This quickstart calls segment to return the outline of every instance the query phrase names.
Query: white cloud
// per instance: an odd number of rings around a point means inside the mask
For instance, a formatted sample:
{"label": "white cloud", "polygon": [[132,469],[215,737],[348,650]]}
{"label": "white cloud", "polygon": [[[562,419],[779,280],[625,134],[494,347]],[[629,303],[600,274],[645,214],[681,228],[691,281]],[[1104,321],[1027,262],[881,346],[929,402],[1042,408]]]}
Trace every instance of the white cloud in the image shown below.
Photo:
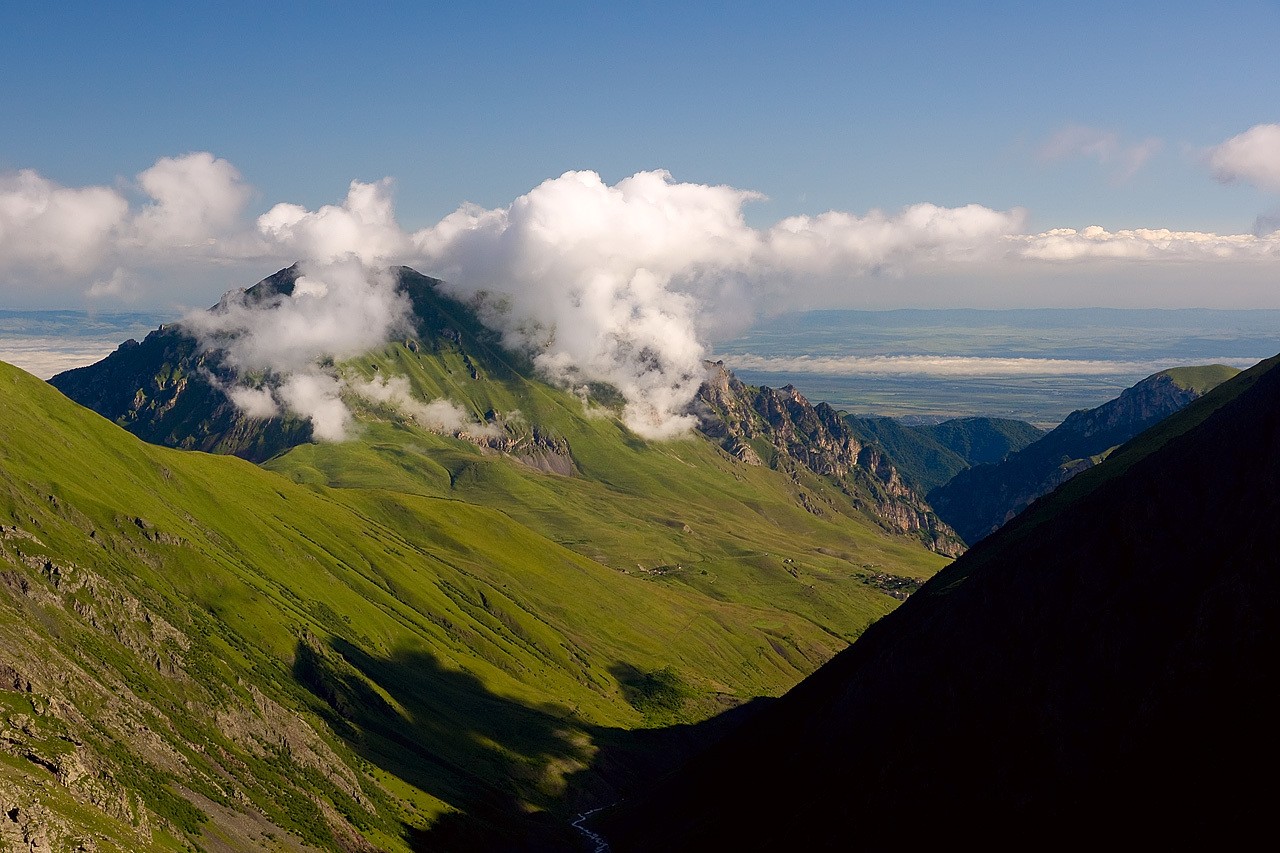
{"label": "white cloud", "polygon": [[367,381],[350,381],[347,386],[357,394],[369,400],[391,406],[426,428],[439,433],[449,435],[463,434],[476,437],[500,437],[505,434],[500,424],[494,423],[483,423],[468,413],[463,408],[449,400],[441,398],[425,403],[413,395],[407,377],[401,376],[377,377]]}
{"label": "white cloud", "polygon": [[1208,156],[1208,165],[1215,179],[1223,183],[1242,182],[1252,184],[1268,192],[1280,193],[1280,124],[1259,124],[1211,149]]}
{"label": "white cloud", "polygon": [[288,375],[274,393],[289,410],[305,417],[311,422],[313,434],[318,440],[336,442],[349,438],[353,417],[341,397],[343,386],[338,378],[313,368]]}
{"label": "white cloud", "polygon": [[28,169],[16,173],[0,174],[0,272],[10,269],[30,269],[51,266],[60,273],[82,273],[92,269],[123,228],[128,210],[127,200],[113,188],[99,186],[72,188],[63,187]]}
{"label": "white cloud", "polygon": [[242,293],[233,293],[214,311],[196,311],[182,321],[206,347],[225,351],[228,364],[248,372],[270,370],[283,373],[301,369],[324,359],[344,360],[386,343],[392,335],[407,328],[410,307],[405,297],[397,291],[395,278],[385,269],[371,269],[354,258],[330,264],[305,263],[291,295],[277,297],[265,303],[249,303]]}
{"label": "white cloud", "polygon": [[546,182],[504,208],[487,210],[466,206],[413,237],[422,255],[453,292],[467,299],[483,292],[501,298],[489,302],[488,320],[502,329],[508,345],[532,350],[536,365],[553,380],[572,385],[592,380],[612,383],[626,398],[625,422],[637,433],[654,439],[684,432],[694,421],[682,413],[703,379],[703,348],[698,335],[699,298],[714,288],[713,281],[746,267],[759,244],[759,235],[743,222],[742,205],[757,195],[728,187],[677,183],[665,172],[645,172],[608,186],[594,172],[571,172]]}
{"label": "white cloud", "polygon": [[316,438],[339,441],[347,432],[352,418],[341,398],[343,386],[328,366],[382,345],[409,327],[409,305],[392,275],[385,268],[371,269],[353,258],[329,264],[305,263],[291,294],[251,303],[243,292],[228,294],[217,310],[192,312],[182,321],[206,349],[222,351],[226,364],[242,376],[265,377],[264,384],[236,385],[226,390],[233,402],[251,417],[273,416],[281,406],[311,421]]}
{"label": "white cloud", "polygon": [[346,198],[341,205],[326,205],[313,212],[295,204],[279,203],[257,219],[257,231],[273,248],[299,257],[322,261],[332,261],[351,254],[368,262],[381,261],[386,262],[405,255],[410,248],[408,236],[402,231],[395,218],[390,178],[374,183],[351,182]]}
{"label": "white cloud", "polygon": [[1149,159],[1163,149],[1163,143],[1159,138],[1149,137],[1138,142],[1124,142],[1116,132],[1080,125],[1069,125],[1060,129],[1041,145],[1037,153],[1039,159],[1047,163],[1078,158],[1092,159],[1104,166],[1111,167],[1113,179],[1127,180],[1146,164]]}
{"label": "white cloud", "polygon": [[1074,229],[1056,229],[1032,235],[1011,236],[1004,239],[1014,246],[1014,257],[1046,261],[1074,261],[1090,259],[1103,259],[1137,261],[1217,261],[1280,258],[1280,232],[1264,236],[1252,234],[1222,235],[1207,232],[1173,231],[1166,229],[1137,229],[1110,231],[1095,225],[1078,231]]}
{"label": "white cloud", "polygon": [[135,298],[138,292],[137,282],[131,274],[122,267],[117,267],[108,278],[100,279],[92,283],[85,292],[86,296],[91,299],[113,298],[125,301],[130,301]]}
{"label": "white cloud", "polygon": [[763,266],[786,277],[807,274],[855,276],[868,271],[946,259],[956,259],[989,253],[1002,236],[1021,230],[1026,217],[1023,210],[1003,212],[976,205],[946,209],[929,203],[910,206],[893,217],[875,209],[864,216],[834,210],[816,217],[798,216],[782,220],[764,235]]}
{"label": "white cloud", "polygon": [[[766,357],[749,354],[722,357],[732,369],[770,373],[834,375],[841,376],[870,375],[915,375],[964,378],[994,378],[1012,376],[1104,376],[1154,372],[1181,364],[1204,364],[1204,359],[1182,362],[1169,362],[1034,358],[1014,358],[924,355]],[[1212,361],[1243,367],[1253,366],[1258,359],[1226,358]]]}
{"label": "white cloud", "polygon": [[138,212],[133,223],[137,238],[142,246],[164,251],[180,247],[207,246],[217,238],[236,230],[252,191],[235,167],[207,152],[196,152],[173,158],[162,158],[138,176],[139,185],[153,200]]}
{"label": "white cloud", "polygon": [[535,364],[551,378],[569,385],[598,380],[616,386],[628,400],[624,420],[639,434],[657,439],[679,435],[693,422],[683,413],[704,377],[702,333],[723,326],[726,317],[750,320],[760,302],[817,276],[844,280],[871,270],[907,268],[917,263],[984,252],[1022,222],[1021,212],[1004,213],[973,205],[952,210],[923,203],[891,216],[875,210],[863,217],[839,212],[787,219],[765,232],[746,224],[742,207],[759,194],[729,187],[679,183],[664,171],[638,173],[610,187],[594,172],[572,172],[545,182],[507,207],[487,210],[468,205],[413,237],[426,263],[462,298],[490,294],[488,320],[503,329],[508,344],[535,351]]}

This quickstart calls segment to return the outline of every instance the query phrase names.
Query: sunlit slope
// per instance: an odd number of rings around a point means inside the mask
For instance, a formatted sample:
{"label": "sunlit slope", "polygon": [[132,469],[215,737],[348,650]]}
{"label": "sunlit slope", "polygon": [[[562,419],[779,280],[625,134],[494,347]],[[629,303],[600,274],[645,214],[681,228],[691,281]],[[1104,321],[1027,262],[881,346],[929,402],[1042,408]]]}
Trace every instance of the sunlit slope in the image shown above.
{"label": "sunlit slope", "polygon": [[[781,490],[695,443],[632,450],[668,460],[655,467],[624,456],[599,479],[561,477],[394,423],[371,424],[361,442],[305,448],[279,462],[281,469],[361,484],[359,489],[301,485],[237,459],[173,451],[144,444],[21,371],[0,364],[0,525],[0,722],[0,794],[20,832],[32,818],[63,842],[94,835],[101,850],[179,849],[187,842],[257,850],[270,832],[284,845],[332,848],[357,832],[380,848],[394,849],[444,811],[550,807],[567,775],[588,770],[599,733],[646,724],[631,678],[670,667],[688,699],[676,718],[696,719],[729,702],[784,691],[896,602],[861,581],[864,562],[926,576],[943,560],[872,530],[807,515]],[[562,426],[584,471],[603,466],[620,427],[569,412],[575,400],[539,392],[519,405],[563,410]],[[649,569],[681,559],[688,569],[653,575],[622,564],[624,551]],[[599,522],[598,542],[568,541],[567,529]],[[392,464],[401,482],[368,476],[368,464]],[[418,465],[414,454],[434,442],[433,464]],[[691,462],[715,473],[690,478]]]}
{"label": "sunlit slope", "polygon": [[612,412],[512,371],[490,370],[481,362],[445,345],[433,353],[398,342],[345,366],[352,377],[407,376],[417,399],[448,399],[474,414],[519,412],[522,422],[535,425],[544,443],[558,444],[572,475],[556,474],[519,460],[520,450],[504,453],[462,439],[431,434],[393,408],[351,400],[364,429],[354,441],[299,446],[265,464],[301,482],[348,488],[386,487],[399,491],[448,497],[495,509],[616,573],[642,577],[662,586],[696,591],[712,598],[790,612],[846,639],[853,639],[884,604],[884,595],[870,584],[878,573],[925,579],[947,562],[910,539],[889,535],[858,507],[857,498],[803,468],[785,472],[745,464],[694,432],[684,439],[662,442],[644,441],[626,429]]}

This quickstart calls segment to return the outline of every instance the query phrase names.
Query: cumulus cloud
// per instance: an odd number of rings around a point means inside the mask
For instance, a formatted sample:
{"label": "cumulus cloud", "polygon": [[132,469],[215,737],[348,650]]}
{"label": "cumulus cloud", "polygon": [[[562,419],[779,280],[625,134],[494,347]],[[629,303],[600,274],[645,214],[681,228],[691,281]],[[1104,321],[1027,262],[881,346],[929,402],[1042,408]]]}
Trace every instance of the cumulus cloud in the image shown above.
{"label": "cumulus cloud", "polygon": [[26,269],[49,266],[60,272],[80,273],[91,269],[123,229],[128,211],[128,202],[118,191],[104,186],[73,188],[63,187],[30,170],[0,175],[0,272],[6,268]]}
{"label": "cumulus cloud", "polygon": [[1125,142],[1116,132],[1080,125],[1068,125],[1057,131],[1041,145],[1037,153],[1039,159],[1044,162],[1055,162],[1078,158],[1091,159],[1111,169],[1113,178],[1117,180],[1127,180],[1146,164],[1149,159],[1163,149],[1163,143],[1159,138],[1150,137],[1138,142]]}
{"label": "cumulus cloud", "polygon": [[374,183],[351,182],[345,199],[341,205],[326,205],[315,211],[309,211],[297,204],[279,203],[257,219],[257,231],[272,248],[305,258],[329,262],[352,254],[368,262],[380,259],[386,261],[405,255],[410,247],[408,235],[403,232],[395,218],[390,178]]}
{"label": "cumulus cloud", "polygon": [[1006,237],[1016,257],[1046,261],[1073,261],[1091,259],[1142,261],[1153,260],[1176,261],[1209,261],[1280,258],[1280,232],[1260,236],[1255,234],[1219,235],[1214,233],[1160,229],[1137,229],[1110,231],[1095,225],[1082,229],[1055,229],[1037,234]]}
{"label": "cumulus cloud", "polygon": [[137,176],[139,185],[152,200],[137,213],[132,226],[141,245],[167,250],[179,247],[206,245],[236,229],[252,191],[232,164],[205,151],[172,158],[163,158]]}
{"label": "cumulus cloud", "polygon": [[1215,179],[1223,183],[1248,183],[1269,192],[1280,193],[1280,124],[1260,124],[1210,149],[1208,156],[1208,165]]}
{"label": "cumulus cloud", "polygon": [[[104,186],[65,188],[29,169],[0,175],[0,274],[20,269],[31,282],[58,276],[100,273],[85,291],[93,297],[130,295],[135,290],[123,284],[129,277],[127,268],[196,251],[205,256],[224,257],[232,250],[236,235],[244,230],[239,220],[252,191],[229,162],[203,152],[162,159],[137,176],[137,188],[150,200],[134,211],[120,189]],[[109,277],[105,273],[115,267],[116,272]]]}
{"label": "cumulus cloud", "polygon": [[892,216],[876,211],[864,216],[833,212],[817,217],[793,217],[764,232],[747,225],[742,208],[759,194],[730,187],[676,182],[666,171],[642,172],[609,186],[596,173],[579,171],[546,181],[505,208],[485,209],[467,205],[413,237],[420,255],[463,298],[487,297],[487,319],[502,330],[508,345],[529,350],[542,373],[569,386],[598,380],[616,386],[626,398],[625,422],[640,435],[659,439],[680,434],[693,423],[684,412],[704,377],[702,333],[728,315],[751,318],[759,294],[811,276],[850,276],[871,270],[905,267],[920,260],[976,252],[1019,225],[1021,215],[972,206],[954,209],[919,204]]}
{"label": "cumulus cloud", "polygon": [[627,399],[625,421],[638,434],[658,438],[684,432],[694,421],[683,413],[705,375],[696,323],[698,294],[706,280],[746,264],[759,238],[743,221],[742,204],[756,195],[727,187],[675,183],[666,172],[640,173],[609,187],[594,172],[571,172],[544,183],[505,208],[487,210],[466,206],[413,237],[418,249],[454,293],[466,298],[488,293],[486,318],[503,331],[507,345],[530,351],[539,369],[552,379],[570,385],[599,380],[616,386]]}

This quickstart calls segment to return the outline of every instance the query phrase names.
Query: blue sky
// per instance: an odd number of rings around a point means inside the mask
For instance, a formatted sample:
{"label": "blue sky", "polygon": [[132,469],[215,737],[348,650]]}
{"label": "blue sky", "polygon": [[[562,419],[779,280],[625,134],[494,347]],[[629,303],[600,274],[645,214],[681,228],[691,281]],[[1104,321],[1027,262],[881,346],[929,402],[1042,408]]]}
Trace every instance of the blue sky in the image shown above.
{"label": "blue sky", "polygon": [[[1212,170],[1207,158],[1228,139],[1280,121],[1276,91],[1280,14],[1276,3],[984,4],[979,9],[944,3],[656,3],[242,4],[8,4],[1,11],[0,175],[35,174],[39,187],[108,187],[129,205],[86,259],[44,265],[22,218],[0,223],[0,306],[203,304],[232,284],[247,284],[272,271],[270,252],[208,251],[183,267],[181,284],[156,249],[139,255],[129,220],[152,203],[139,177],[161,160],[204,151],[234,168],[242,192],[211,238],[221,241],[282,201],[313,211],[342,203],[350,182],[391,178],[397,224],[408,234],[431,228],[466,201],[494,211],[569,170],[594,170],[608,187],[637,172],[666,169],[675,183],[730,186],[764,195],[740,205],[748,225],[764,231],[786,217],[880,210],[890,216],[914,204],[1020,212],[1006,230],[1030,236],[1055,229],[1159,229],[1225,235],[1267,233],[1280,200],[1267,163]],[[890,259],[850,265],[849,286],[828,270],[810,293],[794,294],[798,306],[1129,304],[1279,306],[1280,250],[1268,244],[1248,248],[1249,261],[1216,262],[1209,253],[1136,252],[1130,262],[1054,254],[1053,263]],[[1270,157],[1269,138],[1254,146]]]}

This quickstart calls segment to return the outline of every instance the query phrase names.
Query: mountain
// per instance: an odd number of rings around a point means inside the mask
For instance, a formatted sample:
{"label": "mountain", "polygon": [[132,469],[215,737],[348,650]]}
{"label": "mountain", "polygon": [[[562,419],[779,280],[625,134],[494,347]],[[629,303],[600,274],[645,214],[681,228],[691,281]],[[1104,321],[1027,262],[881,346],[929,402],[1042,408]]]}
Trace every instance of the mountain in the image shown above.
{"label": "mountain", "polygon": [[1035,500],[1105,458],[1112,450],[1240,372],[1223,364],[1197,367],[1177,368],[1156,373],[1122,392],[1119,397],[1093,409],[1077,410],[1042,438],[995,464],[978,465],[957,473],[950,481],[930,491],[926,497],[935,510],[970,546],[989,535]]}
{"label": "mountain", "polygon": [[[150,333],[142,343],[130,341],[99,363],[56,375],[50,382],[72,398],[148,441],[174,447],[234,454],[258,463],[313,440],[309,423],[293,417],[250,418],[237,408],[224,391],[235,378],[219,353],[206,351],[181,325],[172,324]],[[787,468],[801,506],[813,513],[831,512],[834,498],[818,497],[822,491],[842,493],[840,512],[859,511],[889,531],[916,537],[938,553],[954,556],[962,547],[958,537],[930,511],[921,496],[904,484],[887,458],[855,441],[829,408],[814,407],[793,389],[785,390],[785,401],[770,389],[749,391],[719,365],[709,365],[708,381],[695,402],[701,430],[733,452],[732,443],[755,438],[767,444],[768,466]],[[575,470],[574,449],[558,433],[561,415],[521,404],[526,390],[536,383],[529,359],[503,348],[497,335],[482,324],[472,308],[442,293],[439,282],[404,266],[394,270],[400,290],[412,300],[413,335],[386,350],[395,357],[357,359],[352,368],[361,375],[409,377],[424,399],[449,399],[486,420],[500,412],[518,410],[525,425],[503,427],[508,434],[493,438],[471,437],[495,449],[565,474]],[[210,311],[220,311],[232,300],[261,305],[290,294],[299,275],[297,265],[280,271],[246,291],[230,294]],[[814,489],[805,488],[793,471],[798,466],[829,482]],[[617,393],[596,385],[597,405],[617,405]],[[774,404],[771,412],[753,413],[767,400]],[[376,419],[387,413],[365,412]]]}
{"label": "mountain", "polygon": [[1010,454],[1019,451],[1043,436],[1045,431],[1023,421],[986,417],[957,418],[930,425],[909,425],[891,417],[862,417],[850,415],[845,417],[851,429],[864,440],[879,444],[906,481],[916,491],[926,494],[945,483],[961,471],[974,465],[998,463]]}
{"label": "mountain", "polygon": [[[129,338],[115,352],[95,364],[57,374],[49,381],[63,393],[153,444],[231,454],[259,462],[286,448],[311,439],[310,423],[293,417],[262,419],[249,418],[235,406],[223,390],[235,377],[219,351],[205,352],[194,337],[178,324],[168,324],[148,334],[141,343]],[[280,271],[240,295],[250,304],[262,304],[277,296],[290,294],[300,274],[296,265]],[[225,308],[230,293],[213,311]]]}
{"label": "mountain", "polygon": [[[28,375],[0,364],[0,837],[21,849],[180,850],[448,850],[567,849],[580,837],[570,824],[576,813],[629,795],[718,738],[836,654],[949,561],[874,515],[857,473],[821,467],[849,463],[848,446],[809,447],[794,430],[819,414],[796,395],[775,425],[748,417],[763,464],[752,465],[722,447],[730,428],[702,410],[704,428],[726,432],[650,443],[627,429],[600,388],[592,404],[539,380],[463,307],[440,295],[430,280],[402,271],[418,316],[415,334],[332,368],[352,380],[401,376],[416,401],[448,399],[475,419],[476,428],[431,429],[385,401],[349,397],[359,428],[348,442],[299,442],[305,424],[251,420],[215,405],[224,364],[198,353],[179,327],[167,327],[58,384],[119,405],[112,420],[177,443],[265,458],[263,463],[148,444]],[[248,300],[291,285],[285,270]],[[108,387],[112,377],[130,377],[131,391]],[[741,385],[742,400],[774,396]]]}
{"label": "mountain", "polygon": [[1076,849],[1097,844],[1152,847],[1245,846],[1271,829],[1272,788],[1266,781],[1280,756],[1275,684],[1280,674],[1280,573],[1274,547],[1275,520],[1280,514],[1280,355],[1223,384],[1125,445],[975,546],[828,664],[677,774],[593,821],[615,850],[710,849],[869,849],[978,844],[991,849]]}

